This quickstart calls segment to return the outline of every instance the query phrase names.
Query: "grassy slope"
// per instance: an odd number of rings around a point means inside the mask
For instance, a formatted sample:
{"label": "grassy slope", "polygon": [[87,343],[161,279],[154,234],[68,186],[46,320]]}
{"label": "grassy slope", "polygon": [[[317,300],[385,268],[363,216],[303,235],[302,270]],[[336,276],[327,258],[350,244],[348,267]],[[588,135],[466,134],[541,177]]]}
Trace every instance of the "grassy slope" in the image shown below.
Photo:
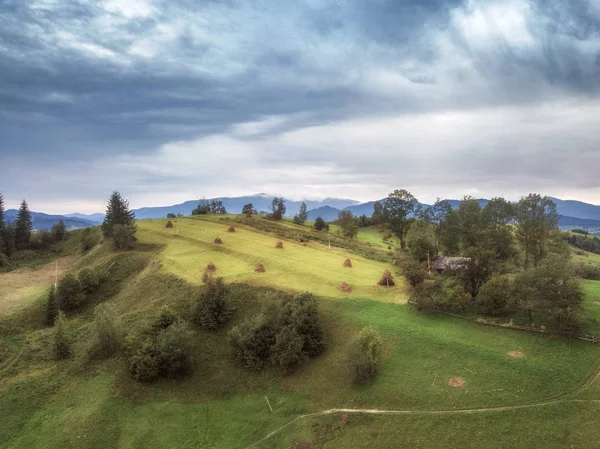
{"label": "grassy slope", "polygon": [[[226,353],[225,330],[217,333],[198,331],[194,375],[181,381],[138,384],[128,378],[124,361],[116,359],[98,366],[99,376],[76,375],[76,362],[54,363],[47,358],[50,330],[39,327],[8,338],[7,356],[0,360],[0,406],[5,417],[0,428],[0,439],[8,447],[200,447],[231,448],[246,446],[302,413],[337,407],[369,407],[405,409],[447,409],[515,404],[537,400],[576,388],[586,378],[600,354],[597,346],[500,329],[493,329],[450,318],[418,314],[402,303],[404,288],[383,292],[371,285],[386,265],[353,256],[356,290],[352,295],[341,295],[336,289],[339,273],[349,276],[341,264],[347,253],[311,243],[308,248],[286,241],[283,251],[273,248],[277,239],[237,227],[237,233],[226,233],[226,226],[214,221],[178,220],[179,238],[160,221],[139,222],[139,249],[121,256],[117,272],[139,263],[133,272],[123,273],[120,292],[105,292],[130,329],[151,318],[161,304],[168,303],[182,316],[186,315],[203,267],[212,259],[225,279],[315,291],[324,298],[320,301],[328,342],[327,352],[284,379],[277,373],[252,374],[235,367]],[[289,448],[293,441],[311,441],[315,447],[399,447],[460,447],[564,447],[593,447],[600,436],[591,416],[599,411],[595,403],[564,403],[530,410],[477,415],[445,416],[353,416],[340,431],[339,416],[321,417],[298,422],[260,447]],[[343,363],[350,341],[365,324],[375,326],[386,339],[381,373],[372,385],[354,389]],[[271,298],[257,299],[246,291],[236,297],[238,312],[230,327],[259,311]],[[75,265],[111,263],[115,255],[102,245]],[[78,332],[85,334],[91,313],[84,311],[71,317],[72,326],[83,325]],[[454,389],[445,383],[452,375],[465,378],[466,388]],[[598,382],[580,396],[584,399],[600,399]],[[266,264],[267,273],[256,275],[252,269],[257,260]],[[511,350],[523,351],[525,357],[513,360],[505,353]],[[225,245],[217,247],[210,242],[219,234]],[[267,394],[275,412],[270,414],[263,395]]]}
{"label": "grassy slope", "polygon": [[[408,296],[408,291],[402,278],[396,279],[399,286],[393,289],[385,289],[375,285],[386,269],[392,269],[390,265],[360,257],[339,248],[326,249],[323,245],[312,242],[305,246],[296,242],[284,241],[284,249],[274,248],[278,238],[256,233],[242,226],[236,226],[236,233],[227,233],[228,225],[208,220],[178,219],[177,228],[167,229],[161,220],[139,222],[139,237],[145,241],[168,245],[159,257],[167,270],[191,283],[200,284],[203,271],[209,262],[213,261],[217,267],[216,276],[222,276],[227,281],[243,282],[255,285],[267,285],[283,289],[298,291],[308,290],[319,296],[343,298],[354,297],[364,297],[393,302],[405,302]],[[342,281],[348,282],[354,290],[350,293],[341,293],[338,287]],[[263,263],[267,272],[258,274],[253,271],[257,263]],[[353,268],[344,268],[342,264],[347,257],[352,259]],[[218,237],[223,240],[223,245],[217,245],[212,242]]]}

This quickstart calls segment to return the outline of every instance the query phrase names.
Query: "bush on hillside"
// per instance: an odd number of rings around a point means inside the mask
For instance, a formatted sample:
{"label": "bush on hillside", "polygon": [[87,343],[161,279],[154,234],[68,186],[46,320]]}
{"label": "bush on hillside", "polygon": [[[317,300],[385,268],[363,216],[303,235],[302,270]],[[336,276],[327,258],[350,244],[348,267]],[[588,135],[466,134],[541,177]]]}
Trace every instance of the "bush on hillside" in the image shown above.
{"label": "bush on hillside", "polygon": [[583,279],[590,280],[596,280],[594,281],[600,280],[600,266],[593,266],[595,265],[580,263],[582,264],[577,265],[575,269],[575,274],[579,277]]}
{"label": "bush on hillside", "polygon": [[314,227],[317,231],[320,231],[327,228],[328,225],[327,224],[321,217],[317,217],[315,220]]}
{"label": "bush on hillside", "polygon": [[229,296],[230,290],[224,283],[222,277],[217,279],[208,281],[206,288],[199,296],[192,313],[192,319],[198,326],[208,329],[217,329],[230,320],[234,312],[234,308],[231,304]]}
{"label": "bush on hillside", "polygon": [[67,274],[58,284],[57,294],[59,303],[59,307],[61,310],[74,309],[84,302],[85,296],[80,282],[71,274]]}
{"label": "bush on hillside", "polygon": [[158,316],[152,325],[152,329],[156,332],[159,332],[167,328],[176,322],[177,318],[170,308],[165,304],[161,309]]}
{"label": "bush on hillside", "polygon": [[126,250],[132,247],[135,240],[134,234],[136,229],[131,225],[127,225],[117,224],[112,227],[112,236],[115,244],[118,249],[122,250]]}
{"label": "bush on hillside", "polygon": [[414,288],[420,285],[426,280],[427,272],[423,265],[417,262],[409,262],[403,267],[402,272],[404,276],[412,287]]}
{"label": "bush on hillside", "polygon": [[98,243],[99,239],[99,234],[95,228],[87,228],[83,229],[80,239],[82,252],[86,252],[92,248]]}
{"label": "bush on hillside", "polygon": [[70,356],[71,352],[70,344],[71,345],[70,337],[68,333],[68,323],[65,314],[61,311],[58,315],[54,329],[53,346],[53,355],[56,360],[61,360]]}
{"label": "bush on hillside", "polygon": [[133,349],[132,354],[129,358],[129,368],[131,376],[136,380],[142,382],[148,382],[162,377],[173,379],[185,376],[192,371],[190,342],[193,341],[193,336],[184,322],[178,321],[159,331],[156,335],[152,335],[138,343],[138,347]]}
{"label": "bush on hillside", "polygon": [[509,279],[505,277],[493,277],[481,287],[477,299],[477,304],[482,313],[493,316],[501,315],[507,311],[511,298],[512,286]]}
{"label": "bush on hillside", "polygon": [[244,367],[253,371],[259,371],[268,366],[274,366],[286,373],[291,371],[293,367],[310,357],[315,357],[321,354],[324,348],[324,334],[318,313],[316,301],[310,293],[302,293],[284,299],[279,306],[269,310],[267,314],[261,314],[232,329],[229,334],[229,340],[233,350],[234,358]]}
{"label": "bush on hillside", "polygon": [[97,306],[94,312],[94,318],[92,324],[92,333],[91,342],[87,352],[90,359],[101,359],[110,357],[116,354],[122,348],[123,342],[123,330],[119,319],[114,309],[107,304],[102,304]]}
{"label": "bush on hillside", "polygon": [[81,287],[84,293],[91,293],[98,289],[99,281],[97,273],[92,268],[86,267],[81,270],[78,275],[78,279],[81,285]]}
{"label": "bush on hillside", "polygon": [[349,354],[348,363],[352,372],[354,384],[364,384],[370,382],[376,375],[380,362],[382,342],[381,337],[377,331],[371,327],[365,327],[360,332],[358,337],[352,346]]}

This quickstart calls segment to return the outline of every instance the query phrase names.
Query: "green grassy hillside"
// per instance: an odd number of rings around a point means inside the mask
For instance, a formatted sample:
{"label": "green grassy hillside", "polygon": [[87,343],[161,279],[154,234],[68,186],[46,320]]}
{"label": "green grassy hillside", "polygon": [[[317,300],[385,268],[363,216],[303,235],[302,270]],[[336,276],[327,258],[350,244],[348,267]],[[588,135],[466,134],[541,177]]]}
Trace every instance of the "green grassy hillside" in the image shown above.
{"label": "green grassy hillside", "polygon": [[[184,379],[138,383],[130,378],[124,357],[116,357],[84,367],[79,356],[57,363],[50,357],[52,330],[43,325],[43,297],[9,288],[11,308],[0,309],[0,408],[4,413],[0,432],[0,446],[10,448],[64,447],[231,448],[258,447],[262,448],[463,447],[497,447],[594,448],[600,434],[594,415],[600,412],[598,382],[590,381],[597,371],[600,347],[586,343],[484,326],[448,317],[419,313],[405,303],[409,291],[398,275],[399,286],[388,289],[374,285],[390,264],[360,256],[351,242],[346,249],[283,239],[284,249],[274,248],[280,236],[238,223],[234,233],[227,232],[231,219],[199,218],[177,220],[175,228],[167,229],[163,220],[139,221],[136,248],[123,253],[114,252],[108,242],[75,257],[68,268],[73,272],[87,265],[109,268],[109,281],[90,297],[86,306],[69,314],[71,332],[77,338],[76,353],[81,353],[89,335],[94,305],[107,301],[118,312],[127,331],[140,329],[156,317],[161,306],[167,303],[181,318],[188,318],[195,297],[202,289],[201,274],[210,260],[232,289],[237,312],[224,329],[217,331],[193,330],[193,373]],[[326,352],[285,376],[275,370],[252,374],[236,365],[229,354],[227,331],[275,302],[281,289],[312,292],[317,296],[326,336]],[[355,388],[345,362],[351,343],[361,328],[370,325],[379,331],[385,341],[381,370],[372,384]],[[589,306],[600,300],[599,282],[587,282]],[[404,414],[389,415],[363,413],[362,409],[395,410]],[[341,280],[350,283],[354,291],[344,294],[337,289]],[[464,383],[460,388],[448,385],[451,378],[460,378]],[[254,273],[256,263],[264,263],[267,273]],[[341,266],[346,256],[352,259],[353,269]],[[321,414],[339,408],[360,410]],[[294,233],[304,229],[285,223]],[[523,357],[511,357],[510,351],[519,351]],[[222,246],[212,243],[217,236],[223,240]],[[471,410],[464,414],[453,414],[458,410]],[[270,432],[280,430],[262,442]],[[7,278],[0,274],[0,285]]]}

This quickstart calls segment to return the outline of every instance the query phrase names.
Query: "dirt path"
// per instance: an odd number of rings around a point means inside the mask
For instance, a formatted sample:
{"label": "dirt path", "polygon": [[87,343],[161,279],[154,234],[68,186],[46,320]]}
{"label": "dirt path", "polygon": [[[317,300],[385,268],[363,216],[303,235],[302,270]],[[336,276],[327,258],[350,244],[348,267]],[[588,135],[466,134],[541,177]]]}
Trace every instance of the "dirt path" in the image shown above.
{"label": "dirt path", "polygon": [[58,277],[61,278],[74,261],[73,257],[69,256],[60,258],[39,268],[34,270],[28,269],[19,270],[0,274],[0,315],[5,315],[13,312],[26,306],[39,297],[55,281],[56,269],[58,267]]}
{"label": "dirt path", "polygon": [[530,403],[495,407],[463,409],[439,410],[393,410],[371,409],[359,409],[337,408],[315,412],[299,416],[287,423],[272,431],[260,440],[244,448],[247,449],[254,447],[266,441],[286,428],[299,421],[308,418],[328,415],[337,413],[354,414],[397,415],[440,415],[463,414],[474,414],[478,413],[510,411],[538,407],[560,403],[573,402],[596,402],[600,403],[600,399],[596,400],[584,400],[572,399],[573,397],[589,388],[600,375],[600,359],[596,364],[591,374],[582,385],[573,390],[543,400]]}

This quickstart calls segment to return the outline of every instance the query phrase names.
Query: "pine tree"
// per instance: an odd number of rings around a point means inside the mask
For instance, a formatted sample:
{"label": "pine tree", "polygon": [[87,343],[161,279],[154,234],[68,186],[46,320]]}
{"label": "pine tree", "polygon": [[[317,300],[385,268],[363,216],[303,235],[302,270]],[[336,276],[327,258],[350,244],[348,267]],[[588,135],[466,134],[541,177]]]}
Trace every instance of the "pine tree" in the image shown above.
{"label": "pine tree", "polygon": [[68,332],[68,325],[67,320],[65,314],[61,311],[58,315],[55,326],[53,347],[54,357],[58,360],[64,359],[68,357],[71,353],[70,344],[70,338]]}
{"label": "pine tree", "polygon": [[17,218],[15,226],[15,240],[16,246],[18,250],[25,249],[29,244],[33,227],[32,221],[31,214],[29,210],[27,202],[23,200],[19,209]]}
{"label": "pine tree", "polygon": [[46,322],[49,326],[53,326],[56,320],[59,311],[59,307],[57,298],[56,294],[56,290],[54,286],[51,286],[48,295],[46,305]]}
{"label": "pine tree", "polygon": [[66,239],[67,231],[66,226],[63,220],[59,220],[56,224],[53,225],[51,229],[52,235],[55,241],[61,241]]}
{"label": "pine tree", "polygon": [[113,227],[116,225],[124,225],[133,227],[135,220],[135,214],[129,210],[129,202],[121,197],[120,192],[114,191],[109,199],[107,207],[104,221],[102,225],[102,230],[105,236],[113,236]]}
{"label": "pine tree", "polygon": [[304,200],[301,204],[298,215],[299,221],[302,223],[300,224],[304,224],[308,218],[308,214],[306,202],[305,204]]}

